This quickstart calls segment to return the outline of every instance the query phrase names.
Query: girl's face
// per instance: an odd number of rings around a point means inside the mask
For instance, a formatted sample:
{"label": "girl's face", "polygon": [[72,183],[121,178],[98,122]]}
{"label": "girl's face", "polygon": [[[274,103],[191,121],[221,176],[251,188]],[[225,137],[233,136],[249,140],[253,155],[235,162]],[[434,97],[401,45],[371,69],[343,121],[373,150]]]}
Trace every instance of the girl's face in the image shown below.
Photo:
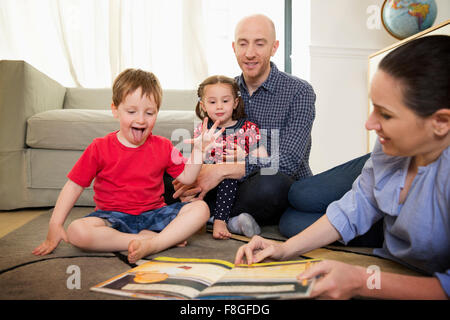
{"label": "girl's face", "polygon": [[225,127],[233,125],[235,122],[232,118],[233,110],[238,106],[239,98],[234,98],[231,85],[220,83],[205,86],[203,90],[203,96],[200,102],[201,108],[208,116],[213,122],[219,121],[219,127]]}
{"label": "girl's face", "polygon": [[381,70],[378,70],[373,79],[370,94],[374,108],[365,125],[367,130],[374,130],[378,136],[384,153],[394,156],[409,156],[426,155],[433,152],[434,140],[433,127],[429,118],[423,118],[417,115],[404,104],[401,84],[398,80]]}
{"label": "girl's face", "polygon": [[111,107],[114,117],[119,119],[120,125],[120,129],[117,135],[120,142],[127,147],[138,147],[143,144],[151,133],[156,121],[158,110],[153,95],[149,97],[146,95],[142,96],[141,88],[137,88],[133,93],[127,95],[123,101],[116,107],[113,103]]}

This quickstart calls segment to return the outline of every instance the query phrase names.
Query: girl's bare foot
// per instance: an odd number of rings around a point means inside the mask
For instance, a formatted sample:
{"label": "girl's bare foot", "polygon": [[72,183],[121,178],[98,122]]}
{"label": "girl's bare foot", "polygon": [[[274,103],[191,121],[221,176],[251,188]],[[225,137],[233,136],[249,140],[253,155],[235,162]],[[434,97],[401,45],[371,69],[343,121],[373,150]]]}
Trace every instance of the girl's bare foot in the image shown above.
{"label": "girl's bare foot", "polygon": [[228,231],[226,222],[222,220],[214,220],[213,229],[213,238],[218,239],[228,239],[231,237],[231,233]]}

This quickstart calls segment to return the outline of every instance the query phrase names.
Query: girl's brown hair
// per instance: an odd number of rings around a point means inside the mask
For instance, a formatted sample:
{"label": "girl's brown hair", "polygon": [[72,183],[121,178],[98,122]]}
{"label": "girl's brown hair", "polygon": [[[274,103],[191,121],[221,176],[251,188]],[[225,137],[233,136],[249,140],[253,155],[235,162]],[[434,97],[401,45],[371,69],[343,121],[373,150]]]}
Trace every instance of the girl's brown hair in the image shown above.
{"label": "girl's brown hair", "polygon": [[202,120],[207,116],[201,107],[200,102],[204,94],[204,90],[207,85],[211,85],[220,83],[224,84],[228,84],[232,88],[233,98],[235,99],[239,99],[238,105],[233,111],[232,115],[232,119],[235,120],[246,117],[244,109],[244,103],[240,93],[239,87],[235,80],[231,78],[221,75],[215,75],[207,78],[199,85],[197,92],[198,97],[198,101],[195,110],[197,116]]}
{"label": "girl's brown hair", "polygon": [[160,83],[158,79],[153,73],[141,70],[142,69],[133,69],[129,68],[121,72],[116,78],[113,84],[113,102],[116,107],[120,105],[128,94],[133,93],[136,89],[141,88],[142,94],[148,96],[148,97],[153,96],[155,102],[159,111],[162,100],[162,89]]}

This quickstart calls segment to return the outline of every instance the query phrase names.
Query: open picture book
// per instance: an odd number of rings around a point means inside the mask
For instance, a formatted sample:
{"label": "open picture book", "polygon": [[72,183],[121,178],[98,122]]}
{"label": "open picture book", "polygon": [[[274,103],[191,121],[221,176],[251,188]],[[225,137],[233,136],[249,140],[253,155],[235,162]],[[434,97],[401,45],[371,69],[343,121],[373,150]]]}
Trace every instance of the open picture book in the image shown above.
{"label": "open picture book", "polygon": [[314,280],[299,282],[296,277],[307,268],[320,260],[316,259],[263,263],[248,265],[234,265],[228,261],[209,259],[186,259],[162,257],[158,257],[99,284],[90,289],[94,291],[145,299],[295,299],[308,297],[314,284]]}

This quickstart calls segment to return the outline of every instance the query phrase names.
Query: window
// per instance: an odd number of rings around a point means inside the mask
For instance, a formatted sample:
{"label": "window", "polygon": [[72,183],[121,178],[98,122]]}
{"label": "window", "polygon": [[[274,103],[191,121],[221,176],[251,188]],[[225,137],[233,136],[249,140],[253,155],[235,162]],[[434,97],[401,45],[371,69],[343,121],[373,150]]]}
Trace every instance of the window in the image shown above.
{"label": "window", "polygon": [[275,1],[271,0],[231,0],[227,1],[215,0],[204,1],[204,18],[206,27],[206,54],[208,66],[208,72],[210,75],[217,74],[222,74],[228,76],[233,77],[241,73],[232,49],[232,42],[234,39],[234,30],[236,25],[240,19],[248,15],[259,13],[265,14],[272,19],[275,25],[277,38],[280,40],[280,46],[276,54],[272,59],[280,70],[284,70],[284,1],[279,0]]}
{"label": "window", "polygon": [[[233,77],[241,73],[232,49],[235,25],[242,17],[257,13],[266,14],[274,21],[280,46],[276,54],[272,59],[280,70],[284,70],[284,0],[260,0],[135,0],[131,1],[111,0],[82,1],[77,0],[1,0],[0,13],[0,59],[24,60],[65,86],[78,86],[94,88],[111,86],[113,80],[119,72],[128,67],[140,68],[154,72],[160,80],[164,89],[195,89],[204,78],[213,74],[222,74]],[[293,41],[293,52],[297,41]],[[293,72],[295,73],[295,64],[293,60]]]}

